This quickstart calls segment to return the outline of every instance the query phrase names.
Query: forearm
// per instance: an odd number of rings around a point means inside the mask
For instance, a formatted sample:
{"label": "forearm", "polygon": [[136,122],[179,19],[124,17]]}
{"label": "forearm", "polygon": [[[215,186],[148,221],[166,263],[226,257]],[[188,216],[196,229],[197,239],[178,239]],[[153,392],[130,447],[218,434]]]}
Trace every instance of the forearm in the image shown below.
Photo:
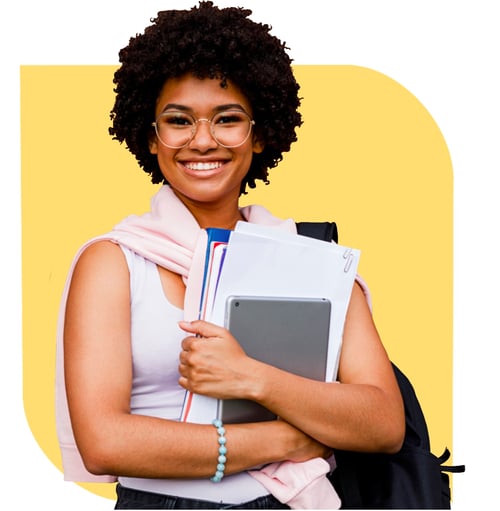
{"label": "forearm", "polygon": [[[154,478],[186,478],[209,477],[214,474],[218,452],[218,435],[213,425],[201,425],[171,421],[139,415],[120,414],[111,417],[76,427],[75,431],[79,448],[88,470],[97,474],[110,474]],[[241,425],[226,425],[227,452],[226,474],[235,473],[262,464],[300,456],[300,440],[291,427],[279,421]]]}
{"label": "forearm", "polygon": [[326,445],[339,449],[367,451],[393,451],[398,449],[401,441],[401,421],[405,419],[402,413],[400,401],[377,386],[368,384],[347,384],[316,382],[265,366],[261,366],[261,371],[254,372],[256,384],[252,398],[271,410],[283,419]]}

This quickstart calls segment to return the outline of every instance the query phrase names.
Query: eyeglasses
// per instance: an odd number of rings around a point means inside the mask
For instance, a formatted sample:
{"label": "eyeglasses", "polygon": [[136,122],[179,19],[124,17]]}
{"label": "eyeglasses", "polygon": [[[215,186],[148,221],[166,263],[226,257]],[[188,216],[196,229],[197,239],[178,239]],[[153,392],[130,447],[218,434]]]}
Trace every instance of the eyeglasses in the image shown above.
{"label": "eyeglasses", "polygon": [[233,148],[238,147],[245,143],[248,138],[255,123],[245,111],[235,109],[218,112],[209,119],[203,118],[196,119],[188,113],[176,110],[169,110],[161,113],[153,124],[158,138],[163,145],[169,148],[176,149],[184,147],[188,145],[194,137],[197,131],[198,123],[207,121],[210,125],[210,131],[212,136],[218,144],[226,148]]}

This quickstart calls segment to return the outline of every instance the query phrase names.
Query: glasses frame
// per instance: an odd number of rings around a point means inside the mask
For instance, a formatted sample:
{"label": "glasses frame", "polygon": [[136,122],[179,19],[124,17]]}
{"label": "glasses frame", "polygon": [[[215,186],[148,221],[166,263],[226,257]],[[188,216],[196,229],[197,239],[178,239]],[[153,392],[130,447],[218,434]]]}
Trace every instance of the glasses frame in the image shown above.
{"label": "glasses frame", "polygon": [[[168,110],[160,113],[152,124],[155,130],[156,135],[161,144],[170,149],[180,149],[189,145],[196,135],[198,128],[198,124],[201,122],[208,122],[210,126],[210,132],[212,137],[217,143],[219,145],[225,148],[237,148],[244,144],[248,139],[255,125],[255,122],[248,113],[243,110],[237,109],[229,109],[214,113],[210,118],[196,118],[192,115],[190,113],[179,110]],[[223,144],[219,141],[214,132],[214,128],[213,119],[217,116],[227,112],[236,112],[244,115],[250,120],[250,126],[248,132],[243,141],[235,145],[229,145]],[[159,119],[169,113],[181,113],[186,116],[191,118],[193,122],[191,130],[191,135],[185,144],[178,146],[173,146],[165,143],[160,136],[158,124]]]}

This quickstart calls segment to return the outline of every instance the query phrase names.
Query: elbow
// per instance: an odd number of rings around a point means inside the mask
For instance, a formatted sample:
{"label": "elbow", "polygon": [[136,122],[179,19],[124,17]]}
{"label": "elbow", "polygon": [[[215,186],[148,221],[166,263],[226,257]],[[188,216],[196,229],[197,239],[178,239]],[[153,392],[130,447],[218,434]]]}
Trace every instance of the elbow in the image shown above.
{"label": "elbow", "polygon": [[403,419],[394,438],[393,444],[391,452],[393,454],[400,451],[403,446],[404,441],[406,432],[406,429],[405,420]]}
{"label": "elbow", "polygon": [[123,463],[127,456],[127,443],[121,433],[123,430],[123,421],[122,417],[126,417],[126,414],[104,415],[102,414],[93,420],[79,421],[72,420],[73,431],[77,448],[84,466],[87,471],[95,476],[114,475],[121,473]]}
{"label": "elbow", "polygon": [[108,475],[112,475],[116,474],[118,457],[117,454],[117,449],[113,446],[113,442],[109,438],[102,435],[92,435],[92,438],[87,436],[84,440],[77,441],[77,445],[81,458],[86,469],[90,473],[97,476]]}
{"label": "elbow", "polygon": [[373,416],[371,421],[366,422],[370,424],[364,436],[363,446],[357,449],[361,451],[375,453],[395,454],[401,450],[404,442],[406,430],[405,415],[403,406],[390,406],[385,408],[383,412]]}
{"label": "elbow", "polygon": [[394,454],[400,451],[403,445],[406,431],[404,410],[402,413],[394,414],[391,420],[386,422],[383,438],[381,440],[378,451],[389,454]]}
{"label": "elbow", "polygon": [[380,451],[389,454],[394,454],[400,451],[403,445],[404,439],[404,426],[402,431],[396,431],[392,434],[386,437],[385,442],[381,446]]}
{"label": "elbow", "polygon": [[380,428],[381,435],[379,437],[381,441],[377,452],[389,454],[394,454],[400,451],[403,445],[406,433],[406,418],[403,400],[399,394],[397,399],[389,399],[386,401],[385,412],[381,415],[382,421]]}
{"label": "elbow", "polygon": [[387,427],[380,430],[370,439],[367,438],[368,443],[365,443],[364,447],[358,448],[360,451],[375,453],[394,454],[400,451],[402,447],[404,439],[404,427],[402,432],[399,428],[387,428]]}
{"label": "elbow", "polygon": [[88,472],[94,475],[100,476],[113,474],[114,470],[111,465],[111,458],[105,449],[101,449],[98,447],[94,446],[90,448],[79,449],[82,460],[85,467]]}

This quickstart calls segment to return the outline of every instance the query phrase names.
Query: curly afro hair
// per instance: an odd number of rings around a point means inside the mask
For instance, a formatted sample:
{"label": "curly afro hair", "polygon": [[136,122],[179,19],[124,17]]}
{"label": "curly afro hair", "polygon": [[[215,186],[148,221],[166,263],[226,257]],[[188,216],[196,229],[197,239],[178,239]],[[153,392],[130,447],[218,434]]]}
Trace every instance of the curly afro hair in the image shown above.
{"label": "curly afro hair", "polygon": [[268,184],[268,170],[276,166],[297,138],[295,130],[301,123],[299,89],[291,68],[291,59],[287,54],[285,44],[270,34],[271,26],[250,20],[251,11],[243,8],[218,8],[209,1],[203,1],[189,10],[170,10],[160,12],[143,33],[131,38],[128,45],[119,52],[120,66],[114,76],[116,98],[111,114],[112,125],[109,130],[114,139],[125,143],[144,171],[150,175],[152,183],[166,183],[155,156],[149,152],[156,101],[166,80],[190,74],[200,78],[215,78],[221,80],[221,86],[225,87],[228,80],[237,86],[250,102],[256,124],[255,135],[265,145],[262,153],[254,154],[250,168],[241,185],[241,193],[245,193],[246,187],[255,188],[255,180],[262,180]]}

